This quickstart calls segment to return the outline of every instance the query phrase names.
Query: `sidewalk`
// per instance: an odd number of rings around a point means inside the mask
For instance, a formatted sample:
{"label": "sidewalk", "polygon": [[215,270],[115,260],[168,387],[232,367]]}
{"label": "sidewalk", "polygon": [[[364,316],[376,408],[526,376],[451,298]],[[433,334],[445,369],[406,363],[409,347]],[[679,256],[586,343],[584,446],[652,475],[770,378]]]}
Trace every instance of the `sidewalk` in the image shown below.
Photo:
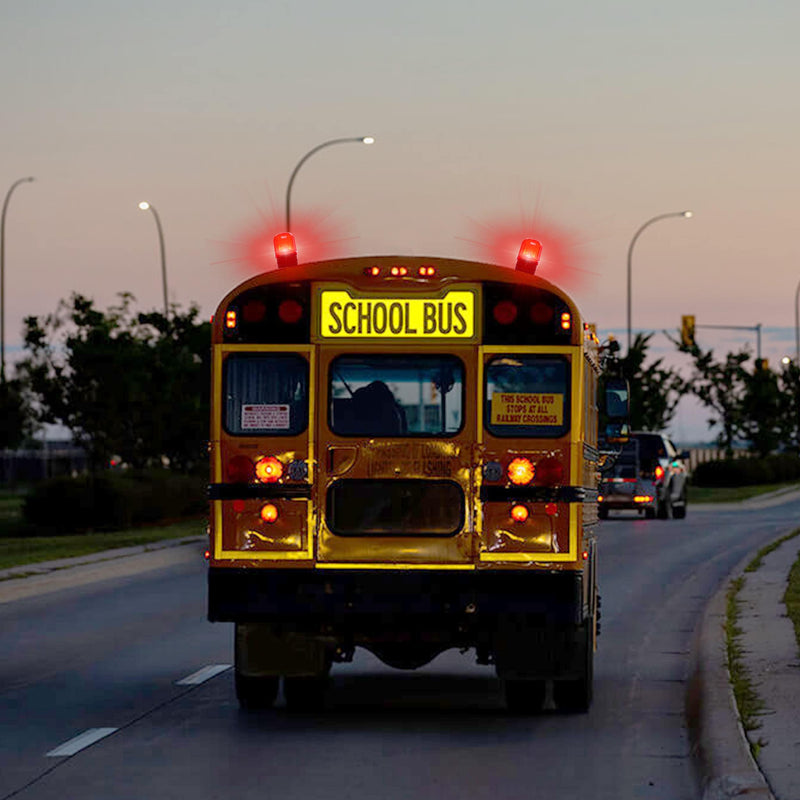
{"label": "sidewalk", "polygon": [[[741,638],[744,665],[764,706],[760,716],[761,727],[749,733],[750,740],[756,745],[757,761],[753,759],[747,737],[740,725],[727,670],[724,627],[728,581],[713,598],[705,614],[697,644],[695,670],[687,701],[688,714],[693,731],[694,744],[701,764],[704,800],[720,800],[737,797],[800,800],[800,655],[793,625],[787,615],[783,599],[789,571],[800,553],[800,537],[796,537],[763,558],[761,566],[754,572],[744,573],[744,584],[739,593]],[[738,577],[752,560],[752,554],[730,577]],[[772,498],[779,502],[788,500],[794,491]]]}

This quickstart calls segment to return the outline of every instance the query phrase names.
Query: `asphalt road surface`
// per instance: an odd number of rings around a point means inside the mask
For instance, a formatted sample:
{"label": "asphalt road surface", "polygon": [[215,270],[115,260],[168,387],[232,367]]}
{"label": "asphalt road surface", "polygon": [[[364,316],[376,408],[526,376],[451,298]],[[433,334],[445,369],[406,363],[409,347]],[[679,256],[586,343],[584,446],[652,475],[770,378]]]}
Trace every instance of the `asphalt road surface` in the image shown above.
{"label": "asphalt road surface", "polygon": [[396,800],[499,800],[568,798],[680,800],[699,797],[684,712],[693,634],[708,599],[732,569],[753,550],[798,525],[800,500],[761,510],[690,511],[685,521],[613,518],[600,524],[599,571],[604,616],[595,667],[595,702],[589,714],[566,715],[551,711],[525,719],[505,713],[500,685],[490,668],[475,665],[473,653],[446,652],[425,668],[411,672],[393,671],[360,650],[353,665],[336,665],[326,712],[290,715],[282,706],[260,713],[241,713],[235,700],[232,669],[232,626],[205,622],[205,564],[199,547],[186,548],[183,562],[131,576],[120,576],[0,604],[0,799],[140,800],[274,797],[283,800]]}

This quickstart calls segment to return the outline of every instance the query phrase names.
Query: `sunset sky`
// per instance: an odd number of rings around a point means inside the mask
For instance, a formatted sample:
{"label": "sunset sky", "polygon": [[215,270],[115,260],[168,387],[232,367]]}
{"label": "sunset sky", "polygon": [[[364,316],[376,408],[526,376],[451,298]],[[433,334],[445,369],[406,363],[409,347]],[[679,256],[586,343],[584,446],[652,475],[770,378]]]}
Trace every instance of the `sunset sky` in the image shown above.
{"label": "sunset sky", "polygon": [[[206,317],[231,287],[258,269],[244,260],[251,236],[280,226],[288,177],[303,154],[327,139],[372,134],[377,143],[336,145],[313,156],[300,171],[291,194],[296,227],[322,255],[421,254],[482,260],[502,233],[541,236],[546,253],[539,274],[567,287],[587,319],[625,339],[626,251],[638,227],[656,214],[692,209],[693,219],[669,218],[646,229],[635,247],[633,262],[633,325],[636,330],[677,331],[682,314],[695,314],[698,324],[763,325],[762,349],[771,364],[794,352],[795,292],[800,274],[793,204],[800,185],[800,104],[798,100],[800,5],[786,1],[701,0],[590,2],[407,0],[401,3],[311,0],[142,0],[136,3],[119,0],[6,0],[0,7],[0,66],[3,76],[0,193],[28,174],[37,179],[14,190],[6,218],[6,342],[9,361],[19,356],[22,318],[47,314],[74,291],[87,294],[105,309],[122,290],[134,293],[142,310],[162,307],[157,231],[151,214],[137,209],[142,199],[156,206],[164,227],[170,300],[184,307],[195,301]],[[671,431],[680,440],[706,437],[705,415],[686,402]],[[699,332],[699,343],[726,351],[756,340],[752,332]],[[689,368],[660,332],[652,340],[676,367]],[[563,255],[548,264],[548,235]]]}

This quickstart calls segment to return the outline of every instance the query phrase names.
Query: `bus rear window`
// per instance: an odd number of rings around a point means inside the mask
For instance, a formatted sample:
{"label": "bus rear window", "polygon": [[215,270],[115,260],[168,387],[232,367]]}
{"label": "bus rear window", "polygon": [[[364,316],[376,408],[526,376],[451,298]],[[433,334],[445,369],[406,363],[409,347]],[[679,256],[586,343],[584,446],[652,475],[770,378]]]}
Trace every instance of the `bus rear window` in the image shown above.
{"label": "bus rear window", "polygon": [[329,406],[329,427],[335,434],[347,436],[451,436],[457,434],[463,423],[464,366],[458,358],[448,355],[419,355],[372,354],[340,356],[330,366]]}
{"label": "bus rear window", "polygon": [[225,363],[224,373],[225,399],[223,426],[227,432],[234,435],[279,436],[297,435],[306,429],[308,424],[308,362],[296,354],[230,354]]}
{"label": "bus rear window", "polygon": [[499,437],[523,437],[556,438],[564,435],[570,428],[570,400],[569,361],[564,357],[515,354],[495,357],[488,362],[485,374],[485,427],[493,435]]}

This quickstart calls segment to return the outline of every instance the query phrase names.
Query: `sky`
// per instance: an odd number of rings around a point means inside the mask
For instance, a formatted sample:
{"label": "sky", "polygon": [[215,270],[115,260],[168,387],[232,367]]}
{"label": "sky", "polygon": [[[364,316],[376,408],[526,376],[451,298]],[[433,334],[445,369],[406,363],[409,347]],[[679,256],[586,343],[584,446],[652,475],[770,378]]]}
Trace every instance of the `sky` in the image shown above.
{"label": "sky", "polygon": [[[280,225],[289,175],[302,156],[320,143],[340,137],[375,136],[374,146],[350,143],[325,148],[304,164],[292,188],[292,216],[335,255],[415,254],[480,260],[500,230],[543,238],[544,254],[539,274],[567,288],[588,321],[626,341],[627,251],[639,226],[656,215],[692,209],[693,218],[671,217],[652,224],[638,238],[632,257],[633,330],[654,331],[652,353],[687,373],[689,365],[660,331],[677,332],[682,314],[695,314],[697,324],[762,326],[762,354],[773,364],[794,351],[795,292],[800,276],[793,207],[800,180],[798,100],[800,4],[782,0],[704,0],[530,1],[408,0],[393,5],[359,0],[137,0],[0,0],[0,63],[3,130],[0,151],[0,194],[22,176],[36,178],[15,188],[7,209],[5,247],[5,329],[8,360],[20,357],[23,317],[52,313],[60,300],[78,291],[107,309],[122,290],[133,293],[142,311],[162,307],[161,270],[155,218],[137,207],[143,199],[153,204],[163,225],[170,301],[210,316],[229,289],[259,270],[245,260],[246,244],[256,231]],[[687,399],[670,430],[681,441],[708,438],[707,414]],[[698,342],[723,354],[756,343],[754,331],[698,330]],[[548,234],[568,243],[566,258],[548,263]]]}

